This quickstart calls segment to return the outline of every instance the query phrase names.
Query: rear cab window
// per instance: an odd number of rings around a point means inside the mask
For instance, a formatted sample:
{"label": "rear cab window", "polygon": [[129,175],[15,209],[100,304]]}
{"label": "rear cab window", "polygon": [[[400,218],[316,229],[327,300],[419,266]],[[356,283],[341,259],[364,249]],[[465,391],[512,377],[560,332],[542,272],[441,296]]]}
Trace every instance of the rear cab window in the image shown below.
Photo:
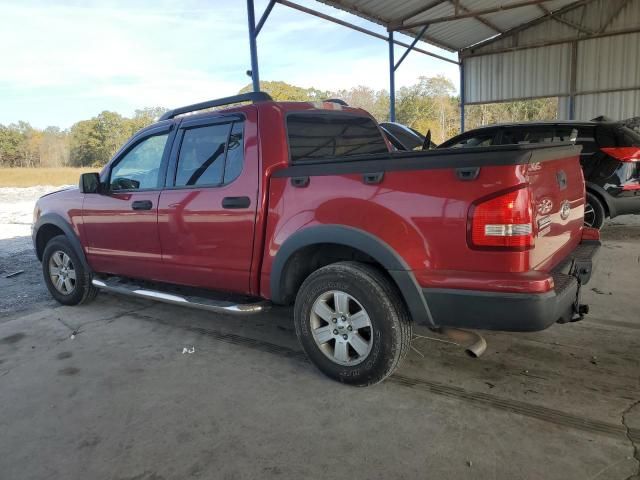
{"label": "rear cab window", "polygon": [[328,160],[352,160],[348,157],[389,153],[389,149],[381,131],[375,121],[368,117],[342,113],[306,112],[288,114],[286,120],[291,163],[301,163]]}

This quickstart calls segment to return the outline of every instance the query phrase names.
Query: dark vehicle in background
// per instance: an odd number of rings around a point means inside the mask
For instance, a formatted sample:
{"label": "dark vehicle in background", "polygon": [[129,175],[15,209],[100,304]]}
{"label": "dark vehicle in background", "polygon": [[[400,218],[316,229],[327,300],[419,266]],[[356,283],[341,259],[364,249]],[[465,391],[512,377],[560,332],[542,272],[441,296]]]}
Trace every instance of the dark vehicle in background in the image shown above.
{"label": "dark vehicle in background", "polygon": [[[422,150],[425,142],[425,136],[416,130],[397,122],[383,122],[379,124],[386,137],[395,149],[401,151]],[[437,145],[429,140],[429,149],[433,149],[437,147]]]}
{"label": "dark vehicle in background", "polygon": [[606,217],[613,218],[620,215],[640,213],[640,134],[627,126],[623,122],[605,121],[558,121],[556,122],[532,122],[494,125],[471,130],[451,138],[437,148],[462,148],[517,144],[534,144],[571,141],[575,138],[576,143],[582,146],[580,161],[584,172],[587,202],[585,209],[585,225],[601,229]]}

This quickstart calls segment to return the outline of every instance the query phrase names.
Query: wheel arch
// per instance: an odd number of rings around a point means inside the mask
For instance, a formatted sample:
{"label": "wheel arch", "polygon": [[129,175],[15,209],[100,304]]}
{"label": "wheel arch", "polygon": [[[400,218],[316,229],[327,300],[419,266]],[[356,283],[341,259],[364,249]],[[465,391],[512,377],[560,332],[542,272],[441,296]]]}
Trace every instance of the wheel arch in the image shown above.
{"label": "wheel arch", "polygon": [[601,203],[604,207],[606,216],[612,218],[616,216],[616,211],[615,207],[608,197],[610,197],[605,190],[601,187],[595,184],[586,181],[585,186],[586,192],[591,194],[595,196]]}
{"label": "wheel arch", "polygon": [[50,213],[41,216],[34,226],[33,235],[33,241],[35,250],[38,260],[42,260],[43,253],[47,243],[52,238],[61,234],[65,235],[75,252],[82,262],[85,269],[89,272],[91,271],[89,266],[83,249],[80,240],[69,223],[59,215]]}
{"label": "wheel arch", "polygon": [[288,304],[293,300],[298,289],[306,276],[316,269],[317,262],[299,262],[303,258],[308,260],[307,251],[317,253],[322,246],[334,246],[337,250],[331,250],[335,257],[323,257],[324,265],[337,262],[346,259],[338,253],[341,249],[359,254],[361,261],[377,264],[391,279],[398,289],[414,321],[434,326],[430,312],[420,288],[412,272],[401,256],[382,240],[364,231],[355,228],[338,225],[323,225],[306,228],[295,233],[282,244],[275,257],[270,274],[271,301],[278,304]]}

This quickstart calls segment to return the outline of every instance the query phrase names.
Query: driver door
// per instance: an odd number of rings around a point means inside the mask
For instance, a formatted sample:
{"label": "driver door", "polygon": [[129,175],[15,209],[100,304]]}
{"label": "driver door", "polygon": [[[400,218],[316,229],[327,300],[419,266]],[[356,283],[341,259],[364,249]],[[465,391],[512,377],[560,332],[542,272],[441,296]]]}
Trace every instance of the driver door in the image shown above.
{"label": "driver door", "polygon": [[87,244],[87,257],[92,268],[98,272],[152,280],[161,278],[161,265],[162,261],[157,222],[158,201],[166,172],[166,162],[172,137],[169,125],[145,133],[133,139],[103,173],[102,178],[103,190],[102,194],[86,194],[83,203],[83,226]]}

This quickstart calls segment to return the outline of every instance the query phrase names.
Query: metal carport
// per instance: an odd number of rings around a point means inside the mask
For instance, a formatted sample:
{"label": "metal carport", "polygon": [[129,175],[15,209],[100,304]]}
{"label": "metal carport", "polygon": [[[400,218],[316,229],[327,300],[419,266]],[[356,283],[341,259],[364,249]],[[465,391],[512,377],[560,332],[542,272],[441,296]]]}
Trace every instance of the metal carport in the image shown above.
{"label": "metal carport", "polygon": [[[319,0],[326,4],[384,26],[389,34],[385,36],[286,0],[271,0],[259,23],[255,23],[253,0],[247,0],[254,90],[259,88],[259,77],[256,38],[276,2],[385,40],[389,49],[390,118],[394,119],[395,71],[411,49],[451,62],[445,58],[415,47],[420,40],[458,54],[460,69],[461,126],[464,130],[464,105],[511,101],[545,97],[560,97],[559,116],[563,119],[588,119],[601,114],[618,119],[637,115],[640,110],[640,0],[410,0],[400,1],[378,0]],[[410,46],[394,39],[394,31],[415,37]],[[396,63],[394,48],[396,44],[405,45],[406,49]]]}

